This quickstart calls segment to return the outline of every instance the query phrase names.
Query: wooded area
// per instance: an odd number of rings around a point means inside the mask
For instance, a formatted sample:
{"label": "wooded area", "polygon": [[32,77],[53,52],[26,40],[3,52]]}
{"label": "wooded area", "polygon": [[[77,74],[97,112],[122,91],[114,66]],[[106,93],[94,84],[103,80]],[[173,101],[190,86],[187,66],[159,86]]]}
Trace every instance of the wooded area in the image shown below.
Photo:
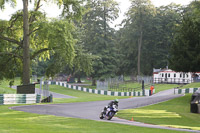
{"label": "wooded area", "polygon": [[[114,77],[120,75],[152,75],[153,68],[164,68],[167,66],[175,71],[190,72],[199,72],[200,58],[200,0],[192,1],[188,6],[183,6],[172,3],[166,6],[156,7],[152,4],[150,0],[131,0],[131,6],[126,14],[126,18],[122,21],[120,29],[116,30],[109,25],[118,17],[120,9],[118,3],[114,0],[51,0],[63,9],[60,18],[49,19],[44,12],[40,10],[43,0],[33,0],[35,1],[24,0],[24,10],[20,10],[13,14],[9,21],[0,19],[0,79],[6,78],[11,79],[17,76],[22,77],[23,84],[30,84],[30,75],[34,74],[39,75],[45,75],[52,77],[59,73],[63,73],[77,77],[87,76],[92,77],[94,85],[97,79],[102,80],[109,77]],[[0,4],[0,9],[4,8],[5,3],[9,3],[15,5],[16,0],[4,0]],[[34,10],[28,10],[28,2],[34,2]]]}

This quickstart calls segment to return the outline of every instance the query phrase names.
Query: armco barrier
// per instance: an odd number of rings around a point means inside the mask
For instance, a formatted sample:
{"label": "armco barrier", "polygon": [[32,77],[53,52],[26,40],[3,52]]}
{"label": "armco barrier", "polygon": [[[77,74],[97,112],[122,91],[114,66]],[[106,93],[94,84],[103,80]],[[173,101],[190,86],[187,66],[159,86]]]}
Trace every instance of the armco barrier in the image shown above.
{"label": "armco barrier", "polygon": [[0,105],[3,104],[3,103],[4,99],[3,101],[4,97],[3,94],[0,94]]}
{"label": "armco barrier", "polygon": [[178,89],[174,88],[174,94],[182,94],[193,93],[197,91],[198,90],[200,90],[200,88],[190,88],[182,89]]}
{"label": "armco barrier", "polygon": [[5,104],[26,104],[39,103],[41,98],[41,96],[37,94],[0,94],[0,105]]}
{"label": "armco barrier", "polygon": [[[145,90],[144,93],[142,90],[138,92],[115,92],[109,91],[99,90],[87,88],[82,87],[78,86],[71,85],[66,83],[67,82],[53,82],[49,81],[49,84],[53,85],[57,85],[69,88],[76,90],[82,91],[90,93],[105,95],[114,96],[150,96],[150,92],[149,90]],[[155,93],[155,88],[154,91]]]}

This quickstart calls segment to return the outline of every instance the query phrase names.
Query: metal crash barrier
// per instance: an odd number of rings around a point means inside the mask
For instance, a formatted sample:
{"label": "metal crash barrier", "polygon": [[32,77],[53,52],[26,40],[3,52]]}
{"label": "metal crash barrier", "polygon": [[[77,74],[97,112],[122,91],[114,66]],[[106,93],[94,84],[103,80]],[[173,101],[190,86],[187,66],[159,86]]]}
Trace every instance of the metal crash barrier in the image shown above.
{"label": "metal crash barrier", "polygon": [[41,99],[41,96],[37,94],[0,94],[0,105],[9,104],[27,104],[40,103]]}

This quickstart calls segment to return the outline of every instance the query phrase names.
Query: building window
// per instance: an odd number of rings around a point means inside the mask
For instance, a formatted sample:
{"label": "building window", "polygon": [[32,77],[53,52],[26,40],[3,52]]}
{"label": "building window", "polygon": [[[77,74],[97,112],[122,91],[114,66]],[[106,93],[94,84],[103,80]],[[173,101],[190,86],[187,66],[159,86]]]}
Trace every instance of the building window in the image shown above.
{"label": "building window", "polygon": [[180,74],[180,79],[182,76],[182,74]]}
{"label": "building window", "polygon": [[174,77],[176,77],[176,74],[174,74]]}
{"label": "building window", "polygon": [[162,77],[164,77],[164,74],[162,72]]}
{"label": "building window", "polygon": [[170,73],[169,72],[168,77],[170,77]]}

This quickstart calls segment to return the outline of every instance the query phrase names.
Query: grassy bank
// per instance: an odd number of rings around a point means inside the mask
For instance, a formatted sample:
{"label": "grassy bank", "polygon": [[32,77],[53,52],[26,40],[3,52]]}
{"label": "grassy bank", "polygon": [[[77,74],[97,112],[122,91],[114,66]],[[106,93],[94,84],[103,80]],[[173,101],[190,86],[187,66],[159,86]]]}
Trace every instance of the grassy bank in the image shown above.
{"label": "grassy bank", "polygon": [[[115,86],[111,89],[110,87],[109,91],[116,91],[123,92],[136,90],[134,91],[141,91],[142,89],[142,84],[135,82],[127,82],[119,84],[119,86]],[[161,91],[170,89],[175,88],[180,86],[181,85],[173,84],[155,84],[154,87],[156,89],[156,93]],[[90,86],[83,86],[83,87],[92,89],[96,89],[96,86],[92,86],[88,85]],[[151,87],[150,83],[149,85],[145,85],[145,89],[150,89],[150,85]]]}
{"label": "grassy bank", "polygon": [[[170,133],[171,131],[169,130],[155,129],[140,127],[126,125],[118,124],[103,122],[99,122],[91,120],[76,119],[74,118],[60,117],[48,115],[42,115],[27,113],[19,111],[14,111],[7,108],[11,106],[4,105],[0,105],[0,126],[1,124],[0,131],[2,133],[37,133],[35,132],[42,133],[114,133],[118,132],[129,133],[137,133],[141,132],[148,133],[153,133],[157,132],[164,133]],[[172,131],[176,133],[178,131]]]}
{"label": "grassy bank", "polygon": [[10,89],[9,82],[8,80],[3,80],[1,81],[0,82],[0,94],[15,94],[16,92],[16,90],[11,88]]}
{"label": "grassy bank", "polygon": [[146,123],[160,125],[173,127],[178,128],[184,128],[196,130],[200,130],[200,114],[190,113],[190,104],[191,94],[188,94],[188,95],[168,101],[154,105],[144,107],[136,109],[129,109],[120,111],[117,116],[124,119],[131,120],[133,117],[133,120]]}
{"label": "grassy bank", "polygon": [[192,88],[199,88],[200,86],[200,82],[195,82],[197,83],[192,83],[182,86],[184,87],[179,88],[179,89]]}
{"label": "grassy bank", "polygon": [[170,89],[178,87],[180,85],[174,84],[155,84],[154,89],[155,87],[155,93],[159,93],[158,92]]}
{"label": "grassy bank", "polygon": [[[158,132],[167,133],[171,133],[171,130],[155,129],[148,128],[117,124],[104,122],[100,122],[91,120],[77,119],[75,118],[61,117],[49,115],[43,115],[28,113],[20,111],[15,111],[8,108],[14,106],[20,106],[18,105],[0,105],[0,133],[37,133],[35,132],[42,133],[96,133],[114,133],[118,132],[129,133],[139,133],[137,132],[152,133]],[[73,102],[81,102],[101,100],[110,100],[116,98],[116,97],[111,96],[107,96],[92,94],[65,88],[60,86],[52,85],[51,87],[50,85],[50,90],[55,92],[69,95],[77,97],[78,98],[70,99],[54,99],[54,103]],[[1,85],[0,85],[0,87],[6,87]],[[7,91],[10,88],[6,88]],[[178,131],[174,131],[175,133],[177,132],[178,133]],[[124,97],[119,97],[122,98],[126,98]]]}
{"label": "grassy bank", "polygon": [[114,96],[110,96],[95,94],[85,92],[71,89],[64,87],[55,85],[51,85],[50,87],[50,91],[52,91],[58,93],[67,95],[76,97],[77,98],[67,99],[60,98],[62,99],[56,98],[54,98],[54,103],[61,103],[78,102],[85,102],[92,101],[109,100],[114,100],[116,98],[120,99],[125,98],[129,98],[126,96],[127,97],[123,96],[125,97],[120,96],[118,97]]}

